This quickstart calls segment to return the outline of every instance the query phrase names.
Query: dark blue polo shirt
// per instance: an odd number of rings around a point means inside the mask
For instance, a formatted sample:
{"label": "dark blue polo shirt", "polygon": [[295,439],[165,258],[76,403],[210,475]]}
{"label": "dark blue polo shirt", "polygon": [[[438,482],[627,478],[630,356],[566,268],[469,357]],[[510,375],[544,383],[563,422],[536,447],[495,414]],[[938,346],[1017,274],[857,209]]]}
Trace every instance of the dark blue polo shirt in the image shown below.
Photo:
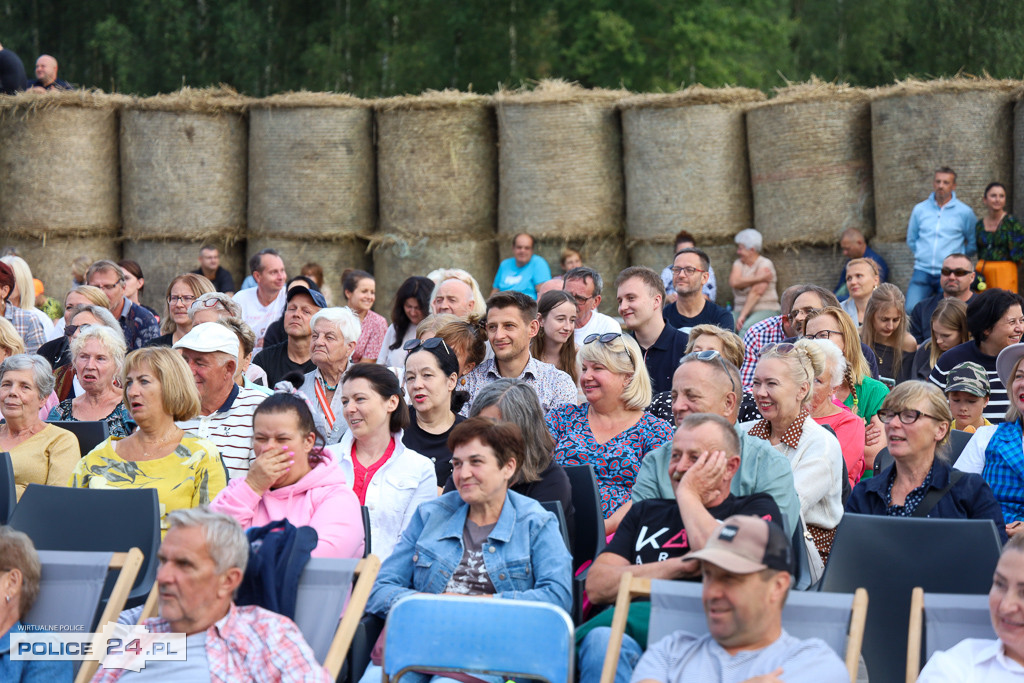
{"label": "dark blue polo shirt", "polygon": [[[652,389],[655,394],[671,390],[673,374],[685,352],[688,341],[688,335],[676,329],[671,325],[666,323],[662,332],[658,338],[649,349],[641,348],[652,383]],[[635,333],[629,332],[635,339]]]}

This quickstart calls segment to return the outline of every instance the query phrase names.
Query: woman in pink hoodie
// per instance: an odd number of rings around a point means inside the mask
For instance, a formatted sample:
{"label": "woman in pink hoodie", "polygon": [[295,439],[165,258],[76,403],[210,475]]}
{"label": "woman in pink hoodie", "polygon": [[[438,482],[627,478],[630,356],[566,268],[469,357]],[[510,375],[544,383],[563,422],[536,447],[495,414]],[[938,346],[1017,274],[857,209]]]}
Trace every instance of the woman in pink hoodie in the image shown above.
{"label": "woman in pink hoodie", "polygon": [[304,398],[294,393],[279,390],[257,407],[254,414],[253,448],[255,457],[246,476],[233,479],[212,502],[211,509],[233,516],[245,528],[262,526],[285,518],[297,527],[310,526],[317,531],[319,540],[312,557],[358,558],[363,556],[364,534],[359,501],[346,482],[342,471],[329,453],[322,449],[323,438],[316,428],[312,414]]}

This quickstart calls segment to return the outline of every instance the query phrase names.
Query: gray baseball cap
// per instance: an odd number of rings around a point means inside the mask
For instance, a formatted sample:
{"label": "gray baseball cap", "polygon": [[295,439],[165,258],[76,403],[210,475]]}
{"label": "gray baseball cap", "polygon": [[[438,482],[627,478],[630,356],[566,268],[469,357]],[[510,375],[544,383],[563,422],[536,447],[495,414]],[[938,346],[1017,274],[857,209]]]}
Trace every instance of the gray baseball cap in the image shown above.
{"label": "gray baseball cap", "polygon": [[979,397],[986,397],[990,395],[990,385],[987,372],[981,365],[973,362],[963,362],[954,367],[947,375],[946,393],[954,391],[963,391]]}

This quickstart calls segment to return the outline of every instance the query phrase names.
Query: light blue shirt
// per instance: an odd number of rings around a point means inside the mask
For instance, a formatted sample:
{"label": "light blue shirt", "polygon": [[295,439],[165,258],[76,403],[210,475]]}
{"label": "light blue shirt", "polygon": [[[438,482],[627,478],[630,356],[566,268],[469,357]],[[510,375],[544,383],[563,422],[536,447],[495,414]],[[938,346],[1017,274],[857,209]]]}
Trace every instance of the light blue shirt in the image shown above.
{"label": "light blue shirt", "polygon": [[928,199],[916,205],[913,210],[908,224],[907,243],[915,255],[914,269],[933,275],[939,275],[942,262],[949,255],[955,253],[975,254],[977,250],[975,227],[977,219],[972,209],[957,198],[955,191],[948,202],[940,208],[936,202],[934,191]]}
{"label": "light blue shirt", "polygon": [[501,262],[492,286],[499,291],[518,291],[536,299],[537,295],[536,290],[537,286],[552,279],[550,269],[546,261],[538,255],[534,254],[525,266],[519,267],[516,262],[515,258],[509,258]]}

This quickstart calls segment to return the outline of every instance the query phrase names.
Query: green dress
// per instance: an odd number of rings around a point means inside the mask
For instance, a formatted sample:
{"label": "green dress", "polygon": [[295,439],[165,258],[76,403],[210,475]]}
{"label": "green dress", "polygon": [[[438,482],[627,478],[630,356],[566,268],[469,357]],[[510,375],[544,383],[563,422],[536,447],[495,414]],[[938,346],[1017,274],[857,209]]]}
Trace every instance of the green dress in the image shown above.
{"label": "green dress", "polygon": [[979,220],[975,226],[978,255],[978,260],[997,261],[1010,261],[1018,264],[1024,261],[1024,225],[1012,215],[1006,214],[995,232],[987,232],[984,227],[984,220]]}

